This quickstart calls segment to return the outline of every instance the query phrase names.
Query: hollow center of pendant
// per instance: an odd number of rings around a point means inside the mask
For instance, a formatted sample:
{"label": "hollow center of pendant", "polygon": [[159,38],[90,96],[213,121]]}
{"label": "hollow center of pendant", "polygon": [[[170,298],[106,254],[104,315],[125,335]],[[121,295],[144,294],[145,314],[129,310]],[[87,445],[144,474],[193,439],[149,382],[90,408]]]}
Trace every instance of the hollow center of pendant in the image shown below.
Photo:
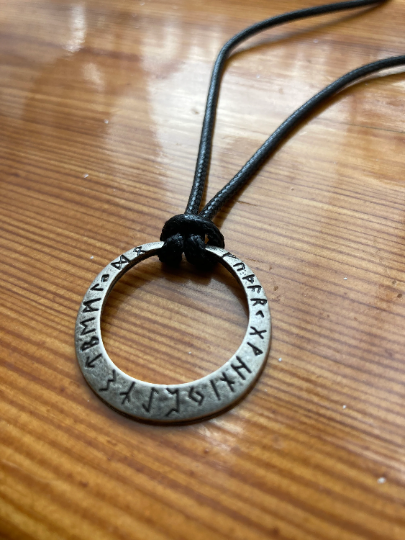
{"label": "hollow center of pendant", "polygon": [[126,374],[141,380],[157,384],[177,384],[196,380],[218,369],[236,352],[245,334],[248,320],[245,294],[235,278],[220,263],[209,273],[199,272],[186,263],[174,269],[168,268],[161,264],[155,256],[133,267],[118,281],[111,292],[104,309],[101,326],[104,345],[112,361]]}

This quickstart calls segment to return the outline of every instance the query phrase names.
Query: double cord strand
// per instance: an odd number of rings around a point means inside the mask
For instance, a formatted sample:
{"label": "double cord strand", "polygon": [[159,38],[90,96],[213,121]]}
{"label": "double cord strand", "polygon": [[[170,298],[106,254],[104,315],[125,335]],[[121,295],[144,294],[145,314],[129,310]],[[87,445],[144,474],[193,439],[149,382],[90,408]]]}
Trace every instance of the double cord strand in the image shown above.
{"label": "double cord strand", "polygon": [[318,106],[351,83],[361,78],[384,69],[405,65],[405,55],[402,55],[381,60],[365,65],[350,72],[341,77],[329,85],[314,96],[298,109],[285,121],[276,130],[256,152],[242,168],[205,206],[202,210],[199,215],[204,218],[211,219],[215,216],[224,204],[232,197],[247,183],[257,170],[289,133],[295,127]]}
{"label": "double cord strand", "polygon": [[351,83],[361,78],[384,69],[405,65],[405,55],[379,60],[356,69],[344,75],[319,92],[293,113],[288,119],[283,122],[246,163],[234,177],[199,211],[209,169],[215,118],[221,79],[226,61],[233,49],[246,40],[262,31],[285,23],[320,15],[351,9],[383,4],[388,0],[353,0],[298,10],[276,16],[254,24],[235,35],[224,45],[219,53],[213,68],[207,99],[194,178],[187,206],[184,214],[175,217],[168,221],[163,229],[161,239],[166,241],[160,257],[163,262],[179,262],[183,250],[188,260],[203,267],[208,258],[203,254],[205,243],[204,236],[208,234],[209,244],[223,247],[223,236],[211,221],[226,202],[240,191],[292,130],[310,114],[314,109]]}

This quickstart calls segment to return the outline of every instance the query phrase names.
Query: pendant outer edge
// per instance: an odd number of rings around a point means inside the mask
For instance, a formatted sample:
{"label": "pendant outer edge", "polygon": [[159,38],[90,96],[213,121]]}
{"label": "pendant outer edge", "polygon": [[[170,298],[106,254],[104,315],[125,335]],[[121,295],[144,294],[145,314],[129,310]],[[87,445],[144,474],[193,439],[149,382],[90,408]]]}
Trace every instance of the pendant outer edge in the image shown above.
{"label": "pendant outer edge", "polygon": [[235,354],[218,369],[206,376],[191,382],[171,385],[153,384],[133,378],[126,374],[113,363],[105,349],[101,334],[101,320],[103,308],[114,285],[129,269],[143,260],[157,254],[164,242],[153,242],[136,247],[122,254],[103,269],[97,276],[85,294],[78,313],[75,332],[75,343],[77,359],[85,380],[96,394],[109,406],[126,415],[146,422],[163,423],[173,423],[188,422],[217,414],[241,400],[254,385],[266,362],[271,340],[271,321],[268,303],[264,290],[256,276],[245,263],[225,249],[207,246],[207,250],[211,252],[235,277],[244,290],[249,310],[248,327],[242,342]]}

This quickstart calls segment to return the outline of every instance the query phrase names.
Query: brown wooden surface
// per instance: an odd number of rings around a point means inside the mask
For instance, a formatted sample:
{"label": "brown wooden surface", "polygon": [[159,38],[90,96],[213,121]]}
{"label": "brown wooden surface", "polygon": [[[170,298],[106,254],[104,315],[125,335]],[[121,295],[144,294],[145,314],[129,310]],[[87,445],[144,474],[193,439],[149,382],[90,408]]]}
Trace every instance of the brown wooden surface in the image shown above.
{"label": "brown wooden surface", "polygon": [[[165,219],[184,210],[191,184],[209,76],[216,53],[226,39],[248,24],[275,14],[323,1],[107,0],[4,0],[0,1],[0,210],[1,214],[0,391],[0,537],[7,539],[168,539],[403,540],[405,536],[405,278],[405,72],[371,78],[342,93],[291,136],[234,203],[226,207],[217,219],[229,248],[256,271],[268,294],[273,320],[272,348],[265,371],[251,395],[226,414],[187,427],[153,427],[123,418],[102,404],[87,386],[77,365],[73,344],[74,322],[81,298],[95,275],[120,253],[135,245],[157,240]],[[375,59],[405,53],[405,0],[394,0],[379,8],[360,13],[335,15],[278,28],[251,40],[228,64],[221,92],[208,193],[209,197],[238,170],[273,129],[306,99],[342,73]],[[137,377],[156,383],[185,382],[211,372],[235,351],[245,331],[246,315],[243,299],[225,269],[202,275],[186,265],[179,271],[163,269],[157,260],[149,260],[130,272],[113,290],[104,317],[105,345],[118,366]]]}

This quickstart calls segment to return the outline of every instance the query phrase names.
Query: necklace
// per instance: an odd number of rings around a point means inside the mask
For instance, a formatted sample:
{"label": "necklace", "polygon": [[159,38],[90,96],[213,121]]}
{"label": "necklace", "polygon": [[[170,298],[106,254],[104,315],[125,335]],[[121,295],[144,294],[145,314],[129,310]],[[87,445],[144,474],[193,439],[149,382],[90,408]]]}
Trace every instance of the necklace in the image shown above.
{"label": "necklace", "polygon": [[[209,167],[215,116],[221,77],[226,60],[233,49],[242,42],[261,31],[283,23],[322,14],[379,4],[387,0],[357,0],[326,5],[291,12],[256,23],[237,34],[224,45],[215,62],[210,83],[193,184],[185,212],[168,220],[163,227],[160,242],[147,243],[129,250],[110,263],[100,272],[87,291],[81,304],[76,324],[75,339],[77,358],[85,379],[95,393],[110,406],[122,413],[140,420],[159,423],[185,422],[213,415],[228,408],[238,401],[251,389],[264,367],[270,346],[271,322],[267,298],[257,276],[242,260],[226,250],[223,236],[212,220],[223,205],[247,183],[293,128],[320,104],[352,82],[379,70],[405,64],[405,56],[393,57],[368,64],[352,71],[330,84],[293,113],[265,142],[230,181],[199,211]],[[101,335],[101,317],[104,305],[115,283],[132,267],[147,258],[157,255],[163,263],[180,264],[183,252],[189,262],[200,268],[208,269],[217,261],[233,274],[244,291],[248,306],[248,327],[242,343],[235,354],[222,367],[205,377],[189,383],[174,385],[151,384],[128,376],[115,365],[106,352]]]}

